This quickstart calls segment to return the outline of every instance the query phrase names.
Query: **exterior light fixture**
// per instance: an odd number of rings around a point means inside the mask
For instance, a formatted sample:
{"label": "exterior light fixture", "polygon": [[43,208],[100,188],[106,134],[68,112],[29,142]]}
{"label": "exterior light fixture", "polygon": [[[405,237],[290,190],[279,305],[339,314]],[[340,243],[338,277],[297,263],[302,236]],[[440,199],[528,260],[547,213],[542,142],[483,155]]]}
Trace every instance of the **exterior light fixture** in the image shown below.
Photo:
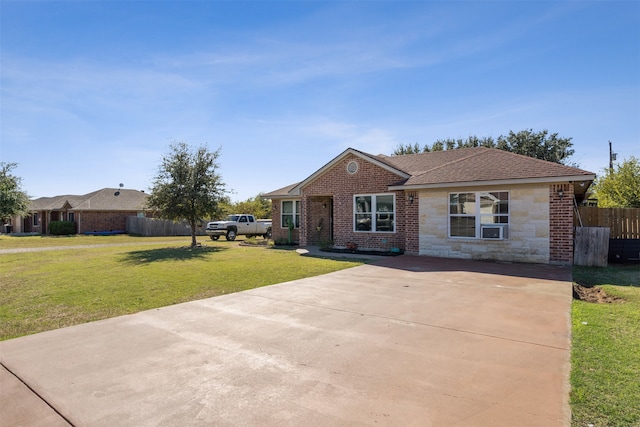
{"label": "exterior light fixture", "polygon": [[408,199],[410,203],[413,203],[414,199],[414,196],[413,195],[409,195]]}
{"label": "exterior light fixture", "polygon": [[562,199],[564,195],[564,191],[561,189],[557,191],[559,192],[557,193],[559,198]]}

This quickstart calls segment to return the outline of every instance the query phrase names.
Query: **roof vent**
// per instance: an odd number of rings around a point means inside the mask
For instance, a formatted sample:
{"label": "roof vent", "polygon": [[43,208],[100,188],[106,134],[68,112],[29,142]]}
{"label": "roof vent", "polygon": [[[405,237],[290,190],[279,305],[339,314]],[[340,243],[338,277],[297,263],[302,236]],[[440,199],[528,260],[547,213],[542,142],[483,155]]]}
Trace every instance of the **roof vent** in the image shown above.
{"label": "roof vent", "polygon": [[348,173],[352,175],[358,172],[359,167],[358,163],[355,161],[350,161],[347,165],[347,167],[346,168]]}

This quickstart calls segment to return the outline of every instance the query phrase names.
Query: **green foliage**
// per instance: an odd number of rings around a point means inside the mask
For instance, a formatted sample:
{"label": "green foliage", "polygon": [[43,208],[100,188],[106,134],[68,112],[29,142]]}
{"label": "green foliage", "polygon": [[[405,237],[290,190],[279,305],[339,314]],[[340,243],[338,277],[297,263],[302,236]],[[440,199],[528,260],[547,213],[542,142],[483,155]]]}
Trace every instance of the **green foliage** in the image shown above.
{"label": "green foliage", "polygon": [[218,166],[217,161],[221,149],[211,152],[205,145],[194,149],[183,142],[171,144],[169,153],[164,157],[153,182],[152,193],[149,199],[149,207],[157,209],[161,218],[172,220],[186,220],[190,225],[192,233],[192,246],[196,246],[196,228],[202,219],[214,217],[218,210],[218,205],[224,194],[225,186],[221,177],[217,172]]}
{"label": "green foliage", "polygon": [[547,129],[540,132],[534,132],[530,129],[521,131],[517,133],[510,131],[508,136],[499,136],[496,148],[539,159],[562,164],[567,164],[569,157],[575,153],[572,147],[571,138],[559,138],[557,133],[549,134]]}
{"label": "green foliage", "polygon": [[0,221],[5,222],[15,215],[24,216],[28,215],[29,203],[29,197],[21,188],[21,178],[15,176],[10,172],[18,165],[15,163],[10,163],[0,162]]}
{"label": "green foliage", "polygon": [[598,200],[598,207],[605,207],[640,208],[640,163],[638,159],[632,156],[615,167],[614,171],[606,170],[603,176],[597,178],[594,184],[595,196]]}
{"label": "green foliage", "polygon": [[491,137],[478,137],[474,135],[464,139],[454,139],[450,138],[436,141],[430,146],[426,144],[421,150],[419,144],[407,145],[399,144],[391,155],[413,154],[423,152],[442,151],[463,148],[481,147],[494,148],[561,164],[567,164],[569,157],[575,153],[572,147],[571,138],[560,138],[557,133],[549,134],[548,129],[538,132],[528,129],[516,133],[511,130],[507,136],[502,135],[495,139]]}
{"label": "green foliage", "polygon": [[398,145],[395,150],[394,149],[393,155],[404,155],[417,154],[422,152],[428,147],[426,146],[421,149],[418,143],[413,144],[415,145],[406,144],[408,145],[398,144]]}
{"label": "green foliage", "polygon": [[49,226],[50,234],[55,235],[71,235],[76,233],[75,223],[68,221],[51,221]]}
{"label": "green foliage", "polygon": [[257,195],[244,201],[236,202],[232,202],[228,199],[220,204],[221,207],[220,212],[220,216],[218,219],[225,217],[230,214],[248,214],[252,215],[258,219],[267,219],[271,218],[271,203],[270,199],[262,199],[261,194]]}

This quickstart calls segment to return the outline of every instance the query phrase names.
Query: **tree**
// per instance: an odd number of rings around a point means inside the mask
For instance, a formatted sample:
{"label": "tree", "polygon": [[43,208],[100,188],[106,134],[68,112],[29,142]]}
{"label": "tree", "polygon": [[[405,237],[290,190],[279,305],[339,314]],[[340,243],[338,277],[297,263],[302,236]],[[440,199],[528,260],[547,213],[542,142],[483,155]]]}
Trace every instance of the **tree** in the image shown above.
{"label": "tree", "polygon": [[178,142],[170,145],[170,152],[164,156],[153,183],[152,191],[148,203],[150,207],[159,210],[159,217],[174,220],[186,220],[191,227],[192,247],[196,246],[196,228],[203,218],[214,216],[218,208],[219,201],[224,197],[225,187],[221,177],[217,172],[218,166],[217,161],[221,149],[211,152],[205,145],[194,149],[184,142]]}
{"label": "tree", "polygon": [[[455,139],[451,138],[435,141],[431,146],[425,145],[421,152],[439,151],[456,149],[461,148],[480,147],[495,148],[527,156],[562,164],[568,164],[569,157],[574,154],[571,139],[559,137],[557,133],[549,134],[548,129],[538,132],[528,129],[516,133],[511,130],[507,136],[501,135],[495,140],[491,137],[479,137],[472,135],[465,139]],[[420,151],[417,142],[414,146],[399,144],[394,151],[392,155],[412,154]]]}
{"label": "tree", "polygon": [[231,214],[238,214],[243,213],[252,215],[259,219],[271,218],[271,201],[268,199],[262,199],[261,193],[256,196],[247,199],[243,201],[232,202],[228,196],[220,200],[216,219],[221,219]]}
{"label": "tree", "polygon": [[605,207],[640,208],[640,161],[632,155],[630,158],[617,165],[614,171],[607,168],[604,175],[597,178],[594,184],[595,195],[598,200],[598,207]]}
{"label": "tree", "polygon": [[561,164],[567,164],[570,156],[574,154],[572,147],[571,138],[566,138],[558,137],[558,133],[549,134],[548,130],[544,130],[539,132],[535,132],[531,129],[521,131],[517,133],[510,131],[508,136],[499,136],[496,149],[497,148],[523,155]]}
{"label": "tree", "polygon": [[28,215],[29,209],[29,196],[21,188],[21,178],[14,176],[11,172],[18,165],[15,163],[10,163],[0,162],[0,220],[4,223],[9,221],[12,216],[24,216]]}
{"label": "tree", "polygon": [[232,209],[231,213],[244,213],[253,215],[257,218],[262,219],[271,217],[271,204],[270,200],[266,200],[261,198],[260,194],[241,202],[237,202],[231,205]]}
{"label": "tree", "polygon": [[428,151],[426,145],[422,150],[417,142],[413,145],[407,144],[408,145],[398,144],[392,155],[402,155],[417,154],[419,153]]}

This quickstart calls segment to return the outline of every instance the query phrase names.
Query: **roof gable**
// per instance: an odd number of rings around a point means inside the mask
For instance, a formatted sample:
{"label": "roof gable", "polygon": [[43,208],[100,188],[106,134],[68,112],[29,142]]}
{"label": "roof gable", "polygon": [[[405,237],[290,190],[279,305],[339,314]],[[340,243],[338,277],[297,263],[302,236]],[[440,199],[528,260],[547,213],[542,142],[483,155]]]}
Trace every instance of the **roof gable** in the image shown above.
{"label": "roof gable", "polygon": [[394,165],[386,161],[386,159],[378,156],[374,156],[351,148],[348,148],[339,155],[326,164],[304,180],[291,188],[289,192],[290,195],[295,196],[299,195],[302,188],[309,184],[322,175],[346,157],[350,155],[353,155],[365,161],[369,162],[390,172],[399,176],[399,178],[405,180],[412,176]]}

